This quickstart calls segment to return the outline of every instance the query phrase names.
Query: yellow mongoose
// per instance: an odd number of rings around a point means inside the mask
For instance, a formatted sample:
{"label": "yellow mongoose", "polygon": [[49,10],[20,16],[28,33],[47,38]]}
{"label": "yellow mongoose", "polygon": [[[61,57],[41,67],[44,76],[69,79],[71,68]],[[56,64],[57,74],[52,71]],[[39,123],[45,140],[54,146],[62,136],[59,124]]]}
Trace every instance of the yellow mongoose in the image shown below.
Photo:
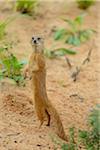
{"label": "yellow mongoose", "polygon": [[57,131],[56,132],[59,137],[66,141],[67,141],[67,136],[65,134],[61,120],[57,111],[53,106],[49,100],[47,96],[46,87],[46,72],[45,63],[45,59],[43,55],[44,42],[42,38],[35,36],[33,38],[32,36],[32,41],[31,41],[33,49],[33,52],[30,58],[29,63],[29,72],[32,82],[32,87],[35,103],[35,107],[37,114],[38,118],[40,121],[40,126],[42,125],[46,117],[48,121],[47,126],[50,126],[50,121],[53,117],[54,122],[56,126]]}

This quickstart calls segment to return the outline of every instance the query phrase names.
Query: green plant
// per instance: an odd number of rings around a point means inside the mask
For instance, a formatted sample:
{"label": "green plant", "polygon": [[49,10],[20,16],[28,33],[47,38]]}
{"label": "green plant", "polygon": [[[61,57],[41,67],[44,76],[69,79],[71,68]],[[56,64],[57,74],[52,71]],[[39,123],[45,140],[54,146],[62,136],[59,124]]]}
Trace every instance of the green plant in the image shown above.
{"label": "green plant", "polygon": [[32,12],[35,12],[38,2],[38,0],[17,0],[16,3],[16,10],[19,11],[24,14],[27,13],[28,14],[32,14]]}
{"label": "green plant", "polygon": [[89,125],[91,126],[91,130],[90,131],[80,130],[79,133],[79,137],[81,141],[81,143],[85,146],[86,150],[99,150],[99,148],[100,144],[99,146],[100,140],[100,122],[99,124],[100,118],[100,113],[99,109],[94,109],[89,118]]}
{"label": "green plant", "polygon": [[0,79],[4,78],[5,77],[11,78],[11,79],[15,80],[18,85],[23,84],[24,82],[24,78],[21,71],[23,67],[24,64],[26,64],[26,61],[20,61],[22,62],[18,61],[18,59],[6,48],[8,47],[0,47]]}
{"label": "green plant", "polygon": [[78,150],[77,144],[75,142],[75,134],[74,127],[72,127],[72,129],[71,127],[69,131],[70,135],[69,142],[68,144],[62,144],[61,149],[64,150]]}
{"label": "green plant", "polygon": [[[68,54],[75,55],[76,53],[76,51],[69,48],[70,49],[66,48],[59,48],[57,49],[52,50],[46,49],[44,49],[44,55],[48,57],[49,58],[55,58],[61,56],[67,55]],[[51,49],[52,49],[52,48],[51,47]]]}
{"label": "green plant", "polygon": [[87,9],[95,3],[95,0],[76,0],[77,3],[79,8],[83,9]]}
{"label": "green plant", "polygon": [[12,21],[12,18],[7,18],[6,20],[2,21],[0,21],[0,40],[5,36],[6,30],[7,25]]}
{"label": "green plant", "polygon": [[69,132],[70,134],[69,139],[69,143],[65,144],[67,143],[63,143],[60,141],[61,142],[57,141],[54,141],[54,138],[53,140],[55,144],[60,145],[61,149],[64,150],[77,150],[83,147],[83,149],[88,150],[99,150],[100,142],[100,121],[99,123],[100,119],[100,110],[98,108],[100,107],[96,108],[95,108],[90,115],[88,121],[89,121],[90,129],[91,130],[86,131],[88,130],[79,130],[77,138],[78,141],[75,140],[75,128],[70,128]]}
{"label": "green plant", "polygon": [[55,32],[54,39],[57,40],[64,40],[66,44],[67,43],[75,46],[79,46],[82,42],[83,43],[87,41],[91,38],[91,36],[95,31],[92,29],[82,29],[81,30],[84,19],[84,15],[80,15],[78,16],[73,20],[67,19],[63,19],[69,26],[69,28],[67,29],[63,28],[59,29]]}

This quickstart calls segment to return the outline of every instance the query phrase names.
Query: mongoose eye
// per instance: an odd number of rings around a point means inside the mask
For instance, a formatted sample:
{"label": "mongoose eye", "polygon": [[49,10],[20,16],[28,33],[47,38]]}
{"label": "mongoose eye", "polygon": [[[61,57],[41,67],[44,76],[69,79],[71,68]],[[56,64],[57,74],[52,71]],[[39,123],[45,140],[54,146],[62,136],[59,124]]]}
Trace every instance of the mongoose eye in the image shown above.
{"label": "mongoose eye", "polygon": [[32,40],[34,40],[34,37],[32,37]]}
{"label": "mongoose eye", "polygon": [[36,39],[40,40],[42,38],[39,37]]}

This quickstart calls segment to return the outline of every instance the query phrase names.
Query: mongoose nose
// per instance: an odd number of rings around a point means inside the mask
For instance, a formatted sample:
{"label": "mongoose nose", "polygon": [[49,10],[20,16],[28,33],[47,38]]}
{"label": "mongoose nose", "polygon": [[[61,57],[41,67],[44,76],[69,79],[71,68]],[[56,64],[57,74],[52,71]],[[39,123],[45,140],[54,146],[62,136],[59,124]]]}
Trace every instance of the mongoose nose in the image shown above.
{"label": "mongoose nose", "polygon": [[34,40],[35,45],[36,44],[36,40]]}

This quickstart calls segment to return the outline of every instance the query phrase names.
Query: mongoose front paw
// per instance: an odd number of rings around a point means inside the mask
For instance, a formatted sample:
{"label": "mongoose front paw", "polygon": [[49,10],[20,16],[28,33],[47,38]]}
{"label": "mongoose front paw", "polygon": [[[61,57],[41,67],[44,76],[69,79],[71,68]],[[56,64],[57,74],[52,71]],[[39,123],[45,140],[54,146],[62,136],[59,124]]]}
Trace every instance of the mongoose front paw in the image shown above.
{"label": "mongoose front paw", "polygon": [[24,78],[28,78],[29,74],[29,70],[28,66],[26,66],[23,71],[23,74]]}

